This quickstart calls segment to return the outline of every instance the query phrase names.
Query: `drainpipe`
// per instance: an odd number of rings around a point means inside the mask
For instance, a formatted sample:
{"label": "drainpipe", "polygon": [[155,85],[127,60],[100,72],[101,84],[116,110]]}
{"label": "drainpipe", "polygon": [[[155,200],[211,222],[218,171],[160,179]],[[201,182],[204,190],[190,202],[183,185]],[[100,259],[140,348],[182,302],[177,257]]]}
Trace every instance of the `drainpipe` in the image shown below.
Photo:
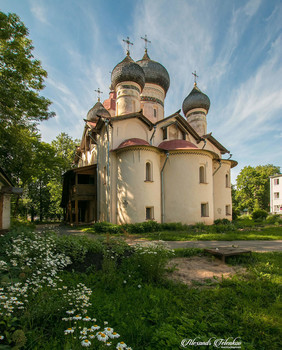
{"label": "drainpipe", "polygon": [[217,173],[217,171],[221,168],[222,164],[221,160],[219,160],[219,167],[214,171],[213,176]]}
{"label": "drainpipe", "polygon": [[97,222],[99,221],[100,217],[100,187],[99,170],[99,149],[98,144],[94,138],[92,137],[91,132],[92,131],[88,131],[88,135],[95,144],[96,144],[97,148],[97,166],[96,166],[97,190],[96,199],[97,203]]}
{"label": "drainpipe", "polygon": [[152,135],[150,139],[150,145],[152,145],[152,140],[155,134],[157,127],[158,126],[154,125],[154,130]]}
{"label": "drainpipe", "polygon": [[163,174],[165,166],[169,157],[169,152],[166,152],[166,158],[163,166],[161,170],[161,212],[161,223],[164,223],[165,212],[164,197],[164,181]]}
{"label": "drainpipe", "polygon": [[107,215],[107,222],[111,221],[110,220],[110,213],[109,196],[109,141],[110,143],[109,136],[109,120],[107,119],[106,118],[105,122],[107,137],[107,176],[106,193],[106,197]]}
{"label": "drainpipe", "polygon": [[201,140],[205,143],[204,144],[202,148],[203,149],[204,149],[207,143],[206,139]]}

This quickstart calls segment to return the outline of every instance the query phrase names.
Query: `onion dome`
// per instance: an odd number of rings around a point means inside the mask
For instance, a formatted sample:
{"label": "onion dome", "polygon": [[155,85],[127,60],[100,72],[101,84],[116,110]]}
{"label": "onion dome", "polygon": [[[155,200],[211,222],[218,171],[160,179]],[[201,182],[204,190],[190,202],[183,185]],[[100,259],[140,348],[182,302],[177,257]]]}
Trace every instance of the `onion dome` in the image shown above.
{"label": "onion dome", "polygon": [[97,122],[99,119],[98,115],[99,116],[106,118],[111,118],[110,113],[104,108],[103,104],[99,101],[88,111],[87,116],[87,120],[91,121],[92,122]]}
{"label": "onion dome", "polygon": [[132,138],[124,141],[116,148],[119,149],[132,146],[150,146],[150,144],[146,141],[142,139],[138,138]]}
{"label": "onion dome", "polygon": [[201,90],[196,86],[198,85],[194,84],[194,87],[190,93],[185,99],[182,106],[183,111],[184,115],[186,115],[188,111],[189,111],[196,108],[202,108],[206,110],[208,113],[210,106],[210,101],[209,97],[205,94],[201,92]]}
{"label": "onion dome", "polygon": [[185,140],[177,139],[173,140],[170,140],[161,142],[158,147],[158,148],[163,149],[168,151],[173,150],[181,150],[194,149],[198,149],[198,147],[189,141]]}
{"label": "onion dome", "polygon": [[129,52],[124,59],[124,60],[115,66],[112,72],[111,77],[111,88],[114,89],[118,83],[120,83],[126,81],[131,81],[137,83],[141,88],[141,90],[143,90],[145,83],[145,75],[143,69],[136,63],[134,61],[129,55]]}
{"label": "onion dome", "polygon": [[145,50],[145,53],[142,59],[142,60],[137,61],[137,65],[138,64],[143,68],[145,75],[145,82],[155,84],[160,86],[164,89],[165,93],[167,92],[170,85],[170,78],[168,73],[165,67],[159,63],[150,59],[149,55],[147,54],[147,50]]}

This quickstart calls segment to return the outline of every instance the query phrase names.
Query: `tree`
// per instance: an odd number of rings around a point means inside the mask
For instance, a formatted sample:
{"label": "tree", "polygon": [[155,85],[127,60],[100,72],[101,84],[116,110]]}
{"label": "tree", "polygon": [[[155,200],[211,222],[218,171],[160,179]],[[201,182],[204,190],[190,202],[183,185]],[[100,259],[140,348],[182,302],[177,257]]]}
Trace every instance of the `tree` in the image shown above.
{"label": "tree", "polygon": [[261,209],[269,211],[270,184],[269,177],[275,174],[280,173],[280,167],[272,165],[268,165],[260,166],[262,165],[255,167],[247,166],[243,168],[237,178],[237,187],[235,195],[235,200],[240,210],[247,209],[252,212],[255,209]]}
{"label": "tree", "polygon": [[13,125],[30,126],[40,121],[45,120],[54,115],[47,110],[51,103],[49,100],[39,95],[39,93],[44,87],[43,83],[48,73],[42,68],[39,60],[34,59],[32,52],[33,49],[32,42],[28,37],[28,30],[16,14],[5,14],[0,11],[0,107],[1,127],[4,129]]}

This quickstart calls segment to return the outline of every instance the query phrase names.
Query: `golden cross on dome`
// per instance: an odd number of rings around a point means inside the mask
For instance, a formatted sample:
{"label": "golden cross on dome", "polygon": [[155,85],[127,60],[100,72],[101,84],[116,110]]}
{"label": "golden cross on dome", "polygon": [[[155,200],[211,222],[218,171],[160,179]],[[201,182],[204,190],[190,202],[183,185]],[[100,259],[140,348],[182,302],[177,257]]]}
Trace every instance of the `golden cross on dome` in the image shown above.
{"label": "golden cross on dome", "polygon": [[145,52],[147,52],[147,43],[151,43],[150,39],[149,41],[148,39],[146,33],[144,39],[142,36],[141,39],[144,40],[145,44]]}
{"label": "golden cross on dome", "polygon": [[132,45],[134,44],[130,42],[129,38],[128,36],[126,40],[123,39],[123,40],[127,45],[127,55],[129,55],[130,51],[129,53],[129,48],[130,46],[128,45]]}
{"label": "golden cross on dome", "polygon": [[196,70],[191,74],[194,75],[194,84],[196,87],[197,83],[197,78],[200,77],[196,74]]}
{"label": "golden cross on dome", "polygon": [[98,89],[93,91],[97,92],[98,96],[98,102],[100,102],[100,94],[104,93],[100,90],[100,88],[98,88]]}

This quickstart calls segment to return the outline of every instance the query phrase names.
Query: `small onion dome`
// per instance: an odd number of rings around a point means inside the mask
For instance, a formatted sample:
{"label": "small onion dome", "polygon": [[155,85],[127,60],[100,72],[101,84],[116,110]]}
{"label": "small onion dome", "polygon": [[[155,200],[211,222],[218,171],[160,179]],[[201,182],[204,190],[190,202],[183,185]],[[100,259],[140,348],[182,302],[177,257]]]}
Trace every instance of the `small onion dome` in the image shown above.
{"label": "small onion dome", "polygon": [[97,122],[99,118],[98,116],[101,116],[105,118],[111,118],[110,113],[104,108],[103,104],[99,101],[88,111],[87,116],[87,120],[91,121],[92,122]]}
{"label": "small onion dome", "polygon": [[205,94],[201,92],[201,90],[196,86],[198,85],[194,85],[194,87],[190,93],[185,99],[182,106],[183,111],[184,115],[186,115],[188,111],[189,111],[196,108],[201,108],[206,109],[207,113],[210,107],[210,101],[209,97]]}
{"label": "small onion dome", "polygon": [[145,53],[142,59],[142,60],[137,61],[137,65],[138,64],[143,68],[145,75],[145,82],[155,84],[160,86],[164,89],[165,93],[167,92],[170,85],[170,78],[168,73],[165,67],[159,63],[150,59],[149,54],[148,56],[147,51],[145,51]]}
{"label": "small onion dome", "polygon": [[137,83],[141,88],[141,90],[143,90],[145,83],[145,75],[143,70],[136,62],[135,64],[134,60],[128,55],[124,58],[125,59],[115,66],[112,72],[111,77],[111,88],[114,89],[118,83],[120,83],[126,81],[131,81]]}
{"label": "small onion dome", "polygon": [[132,146],[150,146],[150,144],[146,141],[142,139],[136,138],[132,138],[124,141],[116,148],[119,149]]}
{"label": "small onion dome", "polygon": [[176,139],[174,140],[164,141],[159,144],[158,148],[163,149],[168,151],[173,150],[179,150],[194,149],[198,149],[198,147],[192,143],[186,140]]}

